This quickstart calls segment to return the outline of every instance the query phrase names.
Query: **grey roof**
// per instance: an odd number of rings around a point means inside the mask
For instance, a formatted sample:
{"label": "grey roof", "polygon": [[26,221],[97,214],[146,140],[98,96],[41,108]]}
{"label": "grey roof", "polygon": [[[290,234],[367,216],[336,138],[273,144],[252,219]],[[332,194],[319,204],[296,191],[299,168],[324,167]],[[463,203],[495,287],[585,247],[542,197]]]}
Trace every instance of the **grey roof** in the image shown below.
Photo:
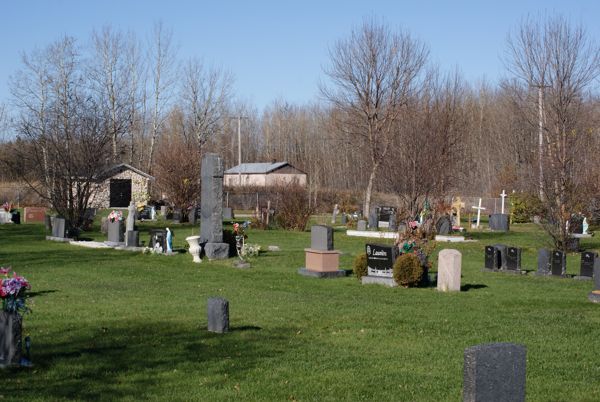
{"label": "grey roof", "polygon": [[273,171],[290,164],[287,162],[276,162],[274,163],[243,163],[227,170],[224,174],[236,174],[240,173],[245,174],[265,174]]}
{"label": "grey roof", "polygon": [[151,180],[154,180],[154,177],[132,166],[125,163],[121,163],[113,166],[100,173],[97,177],[97,180],[104,180],[117,174],[125,170],[130,170],[142,176]]}

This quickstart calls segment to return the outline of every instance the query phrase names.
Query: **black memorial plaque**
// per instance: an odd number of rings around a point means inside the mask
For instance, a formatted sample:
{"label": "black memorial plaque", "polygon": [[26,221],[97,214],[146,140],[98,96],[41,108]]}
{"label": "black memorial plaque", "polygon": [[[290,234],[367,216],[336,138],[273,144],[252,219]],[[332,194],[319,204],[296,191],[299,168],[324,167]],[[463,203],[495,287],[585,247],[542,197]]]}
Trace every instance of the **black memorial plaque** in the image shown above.
{"label": "black memorial plaque", "polygon": [[375,244],[366,244],[367,265],[368,269],[368,274],[372,276],[379,276],[392,277],[392,273],[393,265],[398,255],[398,250],[395,246]]}
{"label": "black memorial plaque", "polygon": [[485,269],[498,270],[501,265],[500,258],[500,254],[495,246],[485,246]]}

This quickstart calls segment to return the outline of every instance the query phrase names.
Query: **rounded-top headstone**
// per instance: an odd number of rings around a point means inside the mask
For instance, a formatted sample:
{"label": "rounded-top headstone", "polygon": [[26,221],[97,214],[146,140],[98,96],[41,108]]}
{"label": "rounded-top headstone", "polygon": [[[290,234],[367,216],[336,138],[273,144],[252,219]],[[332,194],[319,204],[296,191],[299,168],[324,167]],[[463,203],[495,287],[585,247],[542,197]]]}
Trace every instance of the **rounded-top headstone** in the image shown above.
{"label": "rounded-top headstone", "polygon": [[438,268],[437,291],[460,291],[461,285],[461,271],[462,255],[458,250],[452,249],[444,249],[439,252],[438,259]]}

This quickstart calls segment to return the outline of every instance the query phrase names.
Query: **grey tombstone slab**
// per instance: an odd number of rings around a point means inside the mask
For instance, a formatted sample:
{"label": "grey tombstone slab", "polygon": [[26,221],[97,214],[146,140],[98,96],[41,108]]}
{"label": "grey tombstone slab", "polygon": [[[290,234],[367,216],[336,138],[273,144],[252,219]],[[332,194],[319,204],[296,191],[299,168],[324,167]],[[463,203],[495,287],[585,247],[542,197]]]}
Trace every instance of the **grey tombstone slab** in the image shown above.
{"label": "grey tombstone slab", "polygon": [[378,220],[378,213],[376,209],[375,208],[370,211],[368,218],[368,226],[369,230],[377,230],[379,221]]}
{"label": "grey tombstone slab", "polygon": [[132,200],[130,204],[128,207],[128,213],[126,221],[126,231],[134,231],[135,229],[135,219],[137,211],[135,204],[134,204]]}
{"label": "grey tombstone slab", "polygon": [[520,402],[525,401],[526,391],[526,346],[509,343],[495,343],[474,346],[466,349],[464,353],[464,363],[463,402]]}
{"label": "grey tombstone slab", "polygon": [[0,367],[14,366],[19,364],[21,360],[22,350],[22,316],[18,314],[4,311],[0,311]]}
{"label": "grey tombstone slab", "polygon": [[168,212],[168,206],[164,205],[162,207],[161,205],[160,212],[163,217],[166,217]]}
{"label": "grey tombstone slab", "polygon": [[538,252],[538,266],[537,270],[535,274],[545,276],[551,274],[550,268],[551,252],[547,249],[540,249]]}
{"label": "grey tombstone slab", "polygon": [[107,228],[108,230],[107,236],[109,242],[115,243],[119,243],[124,242],[124,234],[122,221],[109,222],[109,220]]}
{"label": "grey tombstone slab", "polygon": [[182,220],[182,215],[183,217],[182,210],[178,208],[177,208],[173,210],[173,215],[172,217],[173,223],[180,223]]}
{"label": "grey tombstone slab", "polygon": [[223,219],[226,220],[230,220],[234,219],[233,209],[229,207],[224,207],[223,210]]}
{"label": "grey tombstone slab", "polygon": [[229,257],[229,244],[223,242],[223,176],[224,172],[222,159],[216,154],[212,153],[208,153],[203,156],[201,167],[202,184],[201,187],[201,212],[200,235],[199,243],[203,246],[206,254],[209,259],[224,259]]}
{"label": "grey tombstone slab", "polygon": [[360,231],[366,231],[367,229],[367,222],[364,220],[359,220],[357,223],[357,230]]}
{"label": "grey tombstone slab", "polygon": [[438,269],[437,290],[445,292],[450,291],[460,291],[461,285],[461,269],[462,255],[458,250],[450,249],[444,249],[439,252],[438,261]]}
{"label": "grey tombstone slab", "polygon": [[318,250],[327,251],[334,250],[334,245],[333,228],[329,226],[321,225],[313,225],[311,228],[311,249]]}
{"label": "grey tombstone slab", "polygon": [[346,225],[347,223],[347,217],[345,213],[342,213],[341,216],[341,225]]}
{"label": "grey tombstone slab", "polygon": [[66,222],[65,218],[59,217],[54,217],[54,219],[52,225],[52,236],[55,237],[60,238],[64,238],[65,236]]}
{"label": "grey tombstone slab", "polygon": [[188,211],[188,222],[192,224],[196,224],[196,211],[195,206],[194,208]]}
{"label": "grey tombstone slab", "polygon": [[389,230],[394,232],[398,230],[398,227],[396,219],[396,215],[393,213],[391,213],[389,217],[389,227],[388,225]]}
{"label": "grey tombstone slab", "polygon": [[224,333],[229,331],[229,303],[226,299],[222,298],[209,298],[207,305],[207,311],[208,331],[218,333]]}
{"label": "grey tombstone slab", "polygon": [[491,231],[496,231],[509,232],[509,215],[505,214],[490,214],[489,224]]}
{"label": "grey tombstone slab", "polygon": [[436,223],[436,230],[437,234],[442,235],[449,235],[452,230],[452,222],[450,217],[446,216],[441,216]]}
{"label": "grey tombstone slab", "polygon": [[139,245],[139,231],[129,230],[125,232],[125,246],[128,247],[138,247]]}

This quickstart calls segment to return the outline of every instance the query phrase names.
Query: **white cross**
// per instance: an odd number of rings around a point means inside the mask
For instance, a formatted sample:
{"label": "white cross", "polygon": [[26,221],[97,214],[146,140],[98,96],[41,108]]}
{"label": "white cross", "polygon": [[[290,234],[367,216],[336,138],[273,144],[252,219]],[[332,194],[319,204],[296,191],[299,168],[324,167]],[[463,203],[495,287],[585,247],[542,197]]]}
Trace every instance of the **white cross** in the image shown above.
{"label": "white cross", "polygon": [[479,228],[481,210],[485,210],[487,208],[481,207],[481,204],[482,200],[480,197],[479,200],[478,206],[472,206],[472,208],[477,209],[477,220],[476,227]]}
{"label": "white cross", "polygon": [[504,207],[505,197],[507,197],[507,193],[506,195],[505,191],[504,189],[500,195],[502,197],[501,212],[503,215],[504,213]]}

